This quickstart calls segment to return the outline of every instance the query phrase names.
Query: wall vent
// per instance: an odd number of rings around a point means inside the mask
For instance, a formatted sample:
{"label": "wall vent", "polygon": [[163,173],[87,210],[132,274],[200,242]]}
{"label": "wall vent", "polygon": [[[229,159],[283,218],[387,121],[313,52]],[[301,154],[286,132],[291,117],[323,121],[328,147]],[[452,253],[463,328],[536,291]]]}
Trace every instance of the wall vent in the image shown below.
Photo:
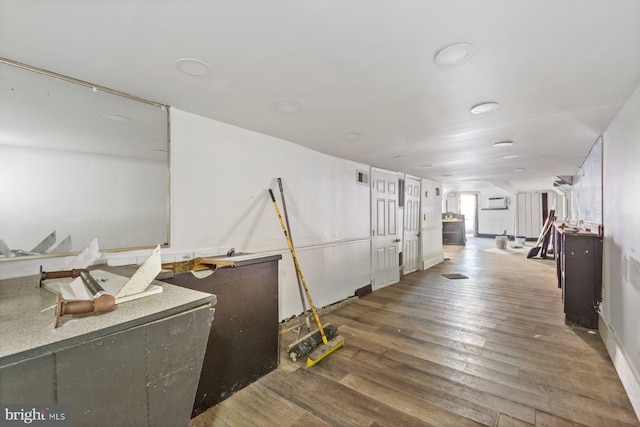
{"label": "wall vent", "polygon": [[356,171],[357,183],[364,185],[368,185],[369,183],[369,175],[367,172],[361,171],[357,170],[359,171]]}

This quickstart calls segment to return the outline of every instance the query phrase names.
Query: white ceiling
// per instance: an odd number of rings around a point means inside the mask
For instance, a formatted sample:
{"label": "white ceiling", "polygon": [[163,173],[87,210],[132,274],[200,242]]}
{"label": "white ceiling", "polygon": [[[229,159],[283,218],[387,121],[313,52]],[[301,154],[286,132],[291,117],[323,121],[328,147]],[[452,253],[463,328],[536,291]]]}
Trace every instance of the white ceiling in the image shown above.
{"label": "white ceiling", "polygon": [[[443,182],[461,191],[489,182],[518,189],[550,188],[553,175],[574,175],[590,149],[640,81],[640,0],[401,0],[189,0],[75,0],[0,0],[0,56],[101,85],[300,144],[332,155]],[[474,46],[470,59],[453,67],[434,64],[433,55],[443,47],[462,42]],[[207,61],[213,69],[208,76],[193,77],[176,69],[175,60],[186,57]],[[487,100],[501,103],[496,111],[482,115],[471,115],[469,107]],[[282,113],[273,108],[281,101],[294,101],[303,107],[298,113]],[[513,139],[512,147],[494,148],[493,142]],[[361,134],[360,140],[345,139],[345,133]],[[507,154],[518,154],[519,158],[504,160]]]}

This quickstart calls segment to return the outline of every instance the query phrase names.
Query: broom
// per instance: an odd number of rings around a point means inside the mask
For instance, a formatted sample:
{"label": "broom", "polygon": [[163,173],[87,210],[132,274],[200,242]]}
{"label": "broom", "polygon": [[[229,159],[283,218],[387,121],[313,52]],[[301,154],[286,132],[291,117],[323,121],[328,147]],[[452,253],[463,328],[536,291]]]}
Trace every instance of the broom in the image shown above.
{"label": "broom", "polygon": [[542,245],[545,241],[547,234],[551,231],[555,217],[555,210],[550,210],[549,214],[541,232],[535,246],[528,251],[527,258],[533,258],[537,256],[542,248]]}
{"label": "broom", "polygon": [[338,335],[329,340],[321,323],[313,302],[307,285],[298,262],[294,247],[288,234],[275,198],[272,190],[268,189],[274,207],[289,247],[294,263],[298,275],[302,284],[321,338],[322,345],[314,339],[313,334],[302,339],[301,342],[311,347],[315,347],[308,355],[306,366],[309,367],[313,366],[344,345],[344,338]]}

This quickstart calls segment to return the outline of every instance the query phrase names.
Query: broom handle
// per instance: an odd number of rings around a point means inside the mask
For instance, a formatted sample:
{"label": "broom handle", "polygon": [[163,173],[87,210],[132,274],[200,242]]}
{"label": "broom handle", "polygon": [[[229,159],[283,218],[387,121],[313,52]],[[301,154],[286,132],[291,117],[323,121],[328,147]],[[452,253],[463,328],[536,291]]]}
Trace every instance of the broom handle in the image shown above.
{"label": "broom handle", "polygon": [[278,217],[281,226],[288,244],[294,263],[297,272],[303,285],[307,298],[315,320],[322,337],[322,340],[324,344],[328,343],[325,333],[314,305],[309,291],[297,259],[294,248],[288,234],[272,190],[268,190]]}
{"label": "broom handle", "polygon": [[[290,224],[288,218],[288,214],[284,194],[282,182],[281,178],[278,178],[278,182],[280,191],[281,198],[283,206],[283,211],[289,238],[291,242],[291,246],[293,247],[293,241]],[[310,324],[303,290],[299,274],[296,274],[296,276],[299,292],[305,318],[307,330],[307,332],[310,332]]]}

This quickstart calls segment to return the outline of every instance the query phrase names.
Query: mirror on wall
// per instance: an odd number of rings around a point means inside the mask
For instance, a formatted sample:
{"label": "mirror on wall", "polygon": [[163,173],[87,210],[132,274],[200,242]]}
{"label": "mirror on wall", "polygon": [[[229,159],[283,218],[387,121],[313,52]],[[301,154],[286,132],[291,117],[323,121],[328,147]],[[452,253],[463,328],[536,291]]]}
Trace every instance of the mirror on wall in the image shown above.
{"label": "mirror on wall", "polygon": [[0,58],[0,261],[27,256],[62,255],[81,251],[96,237],[101,250],[120,250],[169,244],[169,108],[164,105],[140,99],[84,82]]}

